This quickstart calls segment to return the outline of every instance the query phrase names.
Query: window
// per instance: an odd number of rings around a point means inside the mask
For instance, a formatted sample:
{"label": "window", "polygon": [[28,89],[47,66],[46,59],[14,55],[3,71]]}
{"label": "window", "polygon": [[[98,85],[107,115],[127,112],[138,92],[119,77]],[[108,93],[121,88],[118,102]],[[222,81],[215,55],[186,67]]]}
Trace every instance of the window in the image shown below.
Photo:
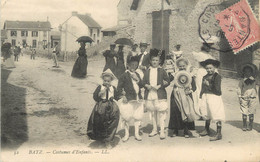
{"label": "window", "polygon": [[33,48],[36,48],[37,46],[37,41],[35,40],[33,40],[32,45]]}
{"label": "window", "polygon": [[26,47],[27,44],[25,39],[21,41],[23,42],[22,43],[23,47]]}
{"label": "window", "polygon": [[97,29],[97,36],[98,38],[100,34],[100,30],[98,29]]}
{"label": "window", "polygon": [[11,31],[11,36],[16,37],[17,35],[17,31]]}
{"label": "window", "polygon": [[12,46],[16,46],[16,40],[14,39],[12,39]]}
{"label": "window", "polygon": [[38,31],[32,31],[32,37],[38,37]]}
{"label": "window", "polygon": [[93,33],[93,29],[90,29],[90,35],[91,37]]}
{"label": "window", "polygon": [[47,31],[43,31],[43,37],[47,37]]}
{"label": "window", "polygon": [[21,31],[21,36],[23,37],[27,37],[28,35],[28,31]]}
{"label": "window", "polygon": [[96,40],[96,34],[93,35],[94,43]]}

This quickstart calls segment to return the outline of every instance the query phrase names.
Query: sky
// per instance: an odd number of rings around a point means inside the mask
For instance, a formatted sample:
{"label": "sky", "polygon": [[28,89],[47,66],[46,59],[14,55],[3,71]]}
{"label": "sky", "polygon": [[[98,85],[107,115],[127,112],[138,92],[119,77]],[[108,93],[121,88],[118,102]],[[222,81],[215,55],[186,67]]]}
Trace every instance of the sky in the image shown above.
{"label": "sky", "polygon": [[36,21],[46,21],[48,16],[53,28],[58,30],[58,25],[63,23],[67,19],[71,16],[71,11],[77,11],[81,14],[90,13],[93,18],[104,28],[110,27],[116,25],[117,21],[117,5],[120,0],[1,0],[1,28],[3,28],[4,20]]}

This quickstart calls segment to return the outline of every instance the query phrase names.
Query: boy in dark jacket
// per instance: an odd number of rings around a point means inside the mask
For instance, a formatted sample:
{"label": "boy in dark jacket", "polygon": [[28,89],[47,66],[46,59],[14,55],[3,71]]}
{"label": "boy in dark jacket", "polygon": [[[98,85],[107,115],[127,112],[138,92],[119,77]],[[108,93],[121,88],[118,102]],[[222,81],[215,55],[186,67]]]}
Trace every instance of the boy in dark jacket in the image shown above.
{"label": "boy in dark jacket", "polygon": [[160,67],[160,57],[165,52],[157,49],[153,49],[151,50],[150,51],[150,64],[151,64],[150,68],[145,71],[144,76],[143,82],[145,89],[144,97],[147,110],[151,113],[153,122],[153,129],[149,136],[152,137],[158,134],[157,129],[157,114],[159,114],[160,122],[160,139],[165,139],[165,134],[164,130],[166,115],[168,107],[167,98],[167,94],[165,88],[170,85],[170,80],[166,72],[163,68]]}
{"label": "boy in dark jacket", "polygon": [[139,141],[143,140],[139,134],[139,129],[143,115],[144,110],[142,98],[140,89],[142,88],[142,81],[140,75],[135,71],[138,67],[139,60],[138,56],[130,56],[132,57],[128,57],[127,63],[128,69],[123,73],[119,79],[118,86],[117,88],[120,95],[122,99],[120,105],[119,103],[121,117],[124,125],[125,131],[125,135],[122,140],[125,142],[129,139],[129,125],[133,118],[134,121],[135,129],[135,139]]}

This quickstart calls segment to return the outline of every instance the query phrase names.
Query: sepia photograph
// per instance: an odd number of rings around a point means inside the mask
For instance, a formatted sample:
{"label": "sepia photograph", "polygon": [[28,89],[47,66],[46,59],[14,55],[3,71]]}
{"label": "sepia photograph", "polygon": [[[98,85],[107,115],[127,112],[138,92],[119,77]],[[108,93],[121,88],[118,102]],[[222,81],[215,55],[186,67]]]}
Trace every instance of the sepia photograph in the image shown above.
{"label": "sepia photograph", "polygon": [[1,147],[0,162],[173,162],[260,162],[260,25],[259,0],[1,0],[1,47]]}

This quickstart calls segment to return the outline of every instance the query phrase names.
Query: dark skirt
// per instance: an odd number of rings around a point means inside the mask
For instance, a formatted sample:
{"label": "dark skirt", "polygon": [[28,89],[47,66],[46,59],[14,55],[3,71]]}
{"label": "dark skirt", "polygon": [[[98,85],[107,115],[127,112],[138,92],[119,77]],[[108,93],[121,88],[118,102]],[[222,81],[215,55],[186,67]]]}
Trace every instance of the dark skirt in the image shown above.
{"label": "dark skirt", "polygon": [[[173,91],[171,95],[170,108],[170,118],[169,122],[168,129],[175,130],[179,130],[184,129],[184,126],[185,124],[182,119],[181,113],[178,107],[174,98],[174,94]],[[187,122],[187,126],[189,130],[195,130],[195,126],[194,122]]]}
{"label": "dark skirt", "polygon": [[76,61],[73,67],[73,69],[71,75],[73,77],[82,78],[86,77],[87,73],[87,68],[88,62],[87,57],[83,56],[79,56]]}
{"label": "dark skirt", "polygon": [[117,65],[115,69],[115,73],[114,73],[117,78],[118,78],[124,73],[126,69],[123,61],[122,60],[118,60],[118,61]]}
{"label": "dark skirt", "polygon": [[108,142],[113,140],[116,133],[119,121],[119,109],[116,103],[112,101],[108,101],[104,102],[100,101],[95,106],[89,119],[88,123],[87,134],[90,138],[90,139],[95,140]]}

